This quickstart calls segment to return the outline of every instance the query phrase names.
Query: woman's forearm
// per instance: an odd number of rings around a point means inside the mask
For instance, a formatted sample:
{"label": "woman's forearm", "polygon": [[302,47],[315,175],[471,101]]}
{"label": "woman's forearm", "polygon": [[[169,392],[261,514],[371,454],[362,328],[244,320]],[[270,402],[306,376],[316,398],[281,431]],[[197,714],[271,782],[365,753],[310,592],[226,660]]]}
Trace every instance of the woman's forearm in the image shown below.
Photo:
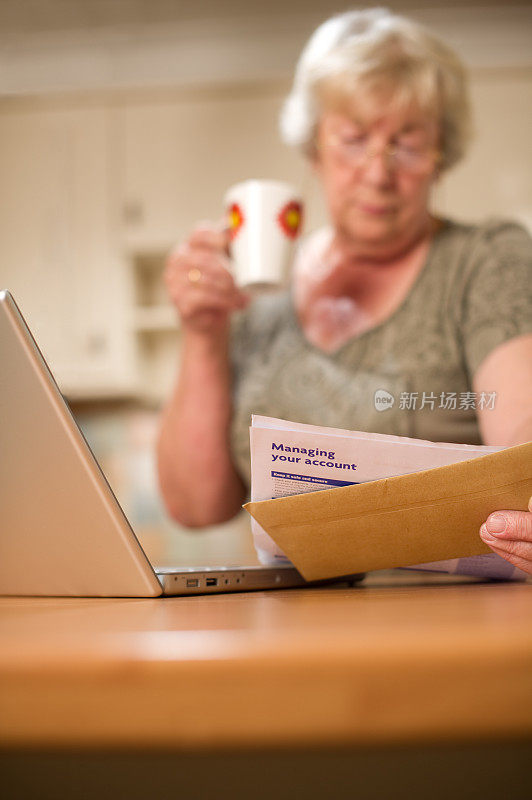
{"label": "woman's forearm", "polygon": [[173,394],[163,414],[157,453],[160,485],[165,503],[171,515],[181,523],[190,527],[197,527],[227,520],[237,512],[245,496],[245,488],[231,460],[229,448],[229,433],[231,414],[231,379],[228,355],[228,335],[226,331],[217,336],[189,333],[184,335],[179,379]]}

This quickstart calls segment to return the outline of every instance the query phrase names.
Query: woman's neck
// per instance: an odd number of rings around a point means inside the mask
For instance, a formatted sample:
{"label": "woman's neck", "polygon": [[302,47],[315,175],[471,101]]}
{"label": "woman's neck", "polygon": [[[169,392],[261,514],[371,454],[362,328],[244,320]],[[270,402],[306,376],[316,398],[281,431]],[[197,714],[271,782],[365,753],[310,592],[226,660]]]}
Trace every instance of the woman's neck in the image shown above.
{"label": "woman's neck", "polygon": [[443,223],[431,218],[431,223],[406,245],[388,250],[388,257],[384,258],[384,247],[379,258],[371,258],[352,242],[342,243],[341,234],[336,233],[325,250],[318,254],[310,252],[308,259],[301,259],[295,277],[295,298],[297,313],[306,336],[313,344],[329,352],[389,317],[405,298],[425,263],[433,235]]}
{"label": "woman's neck", "polygon": [[337,230],[331,243],[331,248],[342,254],[346,267],[349,263],[353,267],[392,267],[408,262],[425,242],[429,241],[443,223],[440,219],[427,215],[414,227],[400,236],[384,242],[366,242],[354,239],[347,231]]}

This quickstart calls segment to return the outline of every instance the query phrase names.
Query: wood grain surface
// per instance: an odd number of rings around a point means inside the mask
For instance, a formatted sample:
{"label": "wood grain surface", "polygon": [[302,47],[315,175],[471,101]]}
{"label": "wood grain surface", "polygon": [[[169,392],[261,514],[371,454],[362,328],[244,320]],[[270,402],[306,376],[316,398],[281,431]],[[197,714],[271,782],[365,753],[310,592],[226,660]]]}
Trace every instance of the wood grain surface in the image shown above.
{"label": "wood grain surface", "polygon": [[161,599],[0,598],[0,742],[1,746],[124,747],[201,749],[205,748],[397,743],[402,742],[484,740],[532,736],[532,588],[529,584],[487,583],[397,571],[372,574],[362,585]]}

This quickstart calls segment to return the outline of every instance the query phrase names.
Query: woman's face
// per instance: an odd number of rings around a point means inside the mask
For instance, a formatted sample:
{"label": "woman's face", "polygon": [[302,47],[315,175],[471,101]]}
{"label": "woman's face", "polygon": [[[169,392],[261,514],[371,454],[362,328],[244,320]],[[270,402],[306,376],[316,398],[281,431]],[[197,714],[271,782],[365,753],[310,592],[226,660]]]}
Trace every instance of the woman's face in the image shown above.
{"label": "woman's face", "polygon": [[385,250],[412,240],[426,226],[429,216],[429,203],[430,191],[438,172],[438,144],[439,132],[437,122],[418,110],[396,111],[373,105],[370,113],[344,113],[332,110],[323,112],[318,127],[315,167],[322,183],[332,222],[338,234],[353,244],[369,250]]}

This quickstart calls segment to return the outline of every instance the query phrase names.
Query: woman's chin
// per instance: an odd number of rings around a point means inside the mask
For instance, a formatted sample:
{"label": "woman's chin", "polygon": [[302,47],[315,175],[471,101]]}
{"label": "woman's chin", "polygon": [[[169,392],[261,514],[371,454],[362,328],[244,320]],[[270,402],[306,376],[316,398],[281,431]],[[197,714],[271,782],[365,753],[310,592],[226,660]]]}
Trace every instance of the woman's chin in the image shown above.
{"label": "woman's chin", "polygon": [[400,233],[400,226],[398,226],[395,216],[389,215],[362,215],[349,224],[346,231],[354,241],[372,243],[376,245],[387,242],[397,237]]}

